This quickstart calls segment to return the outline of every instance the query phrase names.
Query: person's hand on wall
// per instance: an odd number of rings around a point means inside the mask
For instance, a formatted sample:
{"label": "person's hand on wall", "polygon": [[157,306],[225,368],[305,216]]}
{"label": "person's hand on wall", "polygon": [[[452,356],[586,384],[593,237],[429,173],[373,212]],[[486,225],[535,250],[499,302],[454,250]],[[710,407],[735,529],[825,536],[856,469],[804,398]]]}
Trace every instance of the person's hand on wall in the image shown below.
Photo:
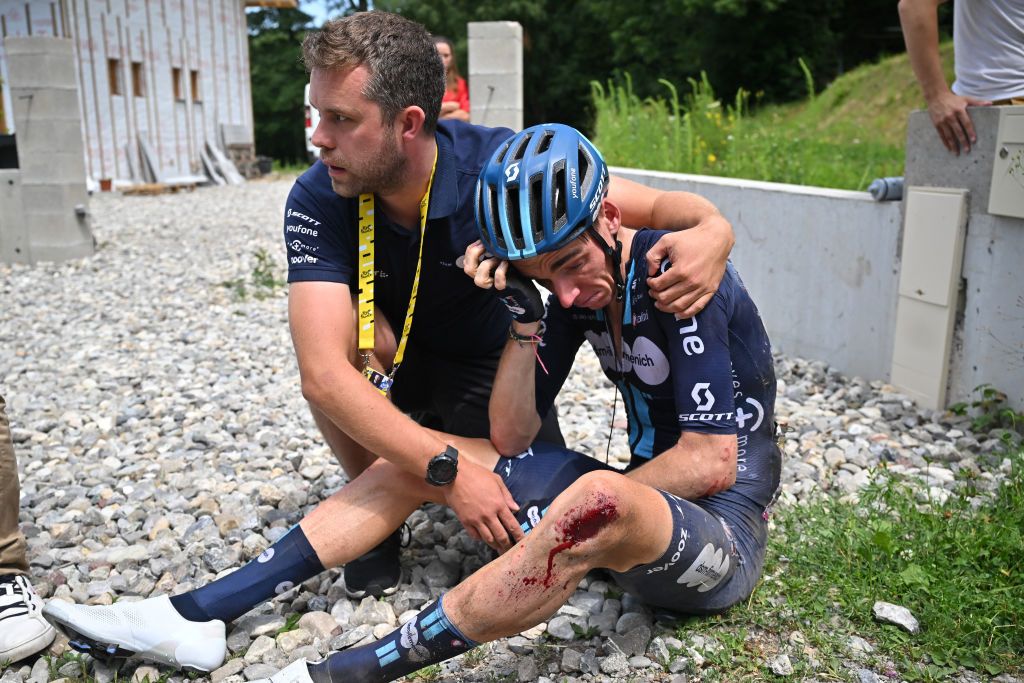
{"label": "person's hand on wall", "polygon": [[950,90],[946,90],[928,101],[928,112],[939,136],[943,143],[950,152],[959,155],[961,151],[970,152],[971,146],[978,140],[973,124],[967,111],[967,106],[987,106],[992,102],[957,95]]}

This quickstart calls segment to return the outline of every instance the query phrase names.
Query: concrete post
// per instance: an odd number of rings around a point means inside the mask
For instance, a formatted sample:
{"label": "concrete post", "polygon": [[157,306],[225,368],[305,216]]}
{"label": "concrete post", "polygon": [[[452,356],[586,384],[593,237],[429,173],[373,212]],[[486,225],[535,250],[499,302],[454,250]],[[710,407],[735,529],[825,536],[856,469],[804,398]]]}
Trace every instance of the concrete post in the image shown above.
{"label": "concrete post", "polygon": [[1018,409],[1024,408],[1024,280],[1020,273],[1024,257],[1024,219],[991,214],[988,210],[994,163],[999,159],[997,141],[1001,115],[1022,107],[979,107],[968,110],[979,138],[969,154],[953,155],[942,145],[926,111],[915,112],[909,117],[906,157],[905,186],[967,189],[968,194],[966,232],[963,252],[958,315],[954,326],[949,361],[949,373],[945,404],[973,398],[975,387],[986,383],[1007,392],[1010,404]]}
{"label": "concrete post", "polygon": [[[94,242],[88,222],[84,149],[72,41],[49,37],[9,37],[4,40],[18,151],[20,183],[20,213],[7,213],[6,208],[17,204],[13,198],[4,198],[4,213],[0,215],[0,258],[18,262],[59,261],[90,256],[94,251]],[[6,177],[1,180],[14,189],[19,184]]]}
{"label": "concrete post", "polygon": [[493,22],[472,22],[468,23],[469,83],[471,110],[471,121],[476,124],[488,126],[504,126],[517,131],[523,128],[523,38],[522,27],[518,22],[497,21]]}

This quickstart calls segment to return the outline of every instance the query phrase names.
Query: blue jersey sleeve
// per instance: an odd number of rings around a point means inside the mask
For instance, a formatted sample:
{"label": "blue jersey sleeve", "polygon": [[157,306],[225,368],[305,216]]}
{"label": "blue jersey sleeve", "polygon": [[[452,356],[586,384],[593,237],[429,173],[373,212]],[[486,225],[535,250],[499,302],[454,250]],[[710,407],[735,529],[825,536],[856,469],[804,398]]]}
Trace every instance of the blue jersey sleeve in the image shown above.
{"label": "blue jersey sleeve", "polygon": [[543,340],[538,349],[538,354],[544,366],[537,365],[535,377],[537,412],[541,416],[546,415],[570,372],[577,352],[584,338],[582,333],[572,322],[569,311],[561,307],[554,295],[550,294],[544,319],[545,329]]}
{"label": "blue jersey sleeve", "polygon": [[322,281],[352,284],[356,258],[356,235],[351,201],[342,198],[333,192],[323,163],[318,162],[302,175],[293,186],[286,202],[283,231],[289,265],[288,282]]}
{"label": "blue jersey sleeve", "polygon": [[692,318],[679,319],[667,314],[660,315],[661,323],[668,340],[669,359],[680,431],[722,434],[735,434],[737,430],[735,413],[729,328],[730,302],[727,293],[721,287],[705,309]]}

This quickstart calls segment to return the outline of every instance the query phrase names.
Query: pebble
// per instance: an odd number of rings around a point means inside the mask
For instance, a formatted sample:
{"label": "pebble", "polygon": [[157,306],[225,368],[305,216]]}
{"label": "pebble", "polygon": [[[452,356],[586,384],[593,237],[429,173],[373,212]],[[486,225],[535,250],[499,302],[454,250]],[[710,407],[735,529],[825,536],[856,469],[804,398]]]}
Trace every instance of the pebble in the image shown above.
{"label": "pebble", "polygon": [[618,677],[627,673],[630,668],[629,662],[625,654],[619,653],[614,653],[604,658],[600,663],[600,671],[605,674],[614,677]]}
{"label": "pebble", "polygon": [[262,661],[266,654],[276,649],[277,644],[273,638],[265,635],[260,635],[252,643],[244,656],[244,660],[246,664],[251,664]]}
{"label": "pebble", "polygon": [[883,623],[887,623],[897,625],[912,634],[918,633],[920,629],[918,621],[908,609],[904,607],[883,601],[876,601],[873,606],[873,614],[875,619]]}
{"label": "pebble", "polygon": [[[346,482],[310,415],[300,385],[287,324],[287,288],[259,289],[252,280],[262,252],[268,256],[275,278],[284,280],[287,270],[281,239],[281,209],[292,182],[288,179],[151,197],[93,196],[89,205],[99,249],[91,259],[58,264],[0,266],[0,376],[21,471],[23,527],[27,530],[32,577],[44,596],[102,604],[182,591],[205,584],[261,554],[316,504]],[[994,490],[1011,465],[995,455],[1002,443],[998,433],[972,433],[970,418],[919,408],[889,385],[843,376],[823,362],[776,355],[777,416],[787,429],[779,506],[800,505],[825,491],[855,498],[883,468],[918,479],[923,503],[939,502],[956,489],[965,471],[981,492]],[[469,540],[450,511],[429,505],[411,515],[412,543],[403,552],[408,582],[386,600],[347,600],[341,570],[331,570],[257,608],[230,627],[227,648],[238,657],[201,680],[225,683],[269,676],[290,659],[363,644],[392,629],[492,557],[488,548]],[[498,645],[469,679],[563,680],[562,674],[597,682],[620,676],[683,682],[698,674],[715,642],[692,637],[687,644],[656,626],[650,610],[616,588],[606,577],[589,577],[550,621]],[[559,399],[560,420],[568,445],[621,467],[630,459],[621,408],[609,447],[614,391],[589,348],[583,348]],[[37,666],[0,670],[3,680],[40,680]],[[132,663],[116,675],[136,681],[163,669]],[[769,663],[778,676],[792,674],[792,663],[783,654]],[[80,675],[80,665],[68,662],[57,673],[70,679]],[[850,639],[851,654],[872,652],[866,641]],[[293,631],[280,632],[295,612],[304,614]],[[553,645],[562,651],[554,660],[540,655]],[[245,283],[246,297],[239,296],[231,281]],[[467,672],[457,659],[445,671]],[[846,677],[862,677],[852,662]],[[97,666],[96,679],[114,675]]]}
{"label": "pebble", "polygon": [[880,677],[873,671],[866,669],[860,669],[856,672],[858,683],[880,683]]}
{"label": "pebble", "polygon": [[[239,658],[229,660],[221,667],[211,672],[210,677],[211,683],[221,683],[225,679],[241,672],[245,667],[245,661]],[[158,676],[151,679],[155,681]]]}
{"label": "pebble", "polygon": [[298,622],[298,627],[310,633],[311,637],[328,640],[332,637],[340,632],[341,628],[339,624],[331,614],[324,612],[308,612],[301,617]]}
{"label": "pebble", "polygon": [[788,654],[782,654],[778,655],[771,660],[770,665],[772,672],[779,676],[788,676],[793,674],[794,670]]}
{"label": "pebble", "polygon": [[576,618],[564,615],[558,615],[549,620],[547,628],[547,633],[556,638],[563,640],[572,640],[576,638],[576,630],[573,628],[574,624],[581,628],[586,628],[586,622],[577,617]]}

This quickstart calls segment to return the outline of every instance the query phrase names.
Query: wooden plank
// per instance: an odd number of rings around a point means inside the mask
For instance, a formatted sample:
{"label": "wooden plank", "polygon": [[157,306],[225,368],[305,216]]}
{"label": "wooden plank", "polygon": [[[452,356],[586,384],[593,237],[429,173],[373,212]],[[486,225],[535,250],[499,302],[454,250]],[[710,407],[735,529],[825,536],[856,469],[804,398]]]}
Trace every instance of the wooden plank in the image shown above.
{"label": "wooden plank", "polygon": [[139,145],[142,157],[143,173],[143,177],[158,183],[166,182],[164,176],[159,165],[157,157],[153,153],[152,149],[149,144],[147,137],[140,132],[139,137]]}
{"label": "wooden plank", "polygon": [[234,185],[244,184],[245,180],[231,161],[217,146],[208,141],[206,145],[209,152],[216,163],[218,170],[222,174],[229,184]]}
{"label": "wooden plank", "polygon": [[221,186],[226,185],[227,182],[220,174],[215,163],[205,148],[201,148],[201,159],[203,167],[208,177],[211,178],[216,185]]}

